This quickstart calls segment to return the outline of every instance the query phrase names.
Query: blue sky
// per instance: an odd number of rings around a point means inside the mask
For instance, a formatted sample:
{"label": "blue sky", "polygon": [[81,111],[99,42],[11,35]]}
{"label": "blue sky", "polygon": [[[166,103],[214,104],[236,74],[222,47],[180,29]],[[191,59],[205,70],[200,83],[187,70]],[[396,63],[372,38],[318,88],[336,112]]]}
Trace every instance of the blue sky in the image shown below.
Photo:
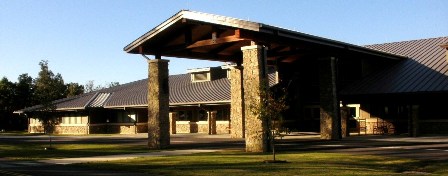
{"label": "blue sky", "polygon": [[[241,1],[237,0],[208,1],[196,0],[167,0],[153,1],[131,0],[74,0],[54,1],[16,0],[12,1],[2,0],[0,4],[0,77],[6,76],[10,80],[15,82],[20,74],[27,73],[35,78],[39,70],[38,64],[40,60],[48,60],[50,69],[56,73],[61,73],[66,82],[76,82],[84,85],[88,80],[94,80],[96,84],[105,84],[109,82],[127,83],[147,77],[147,62],[139,55],[125,54],[123,47],[176,13],[182,9],[186,9],[227,16],[273,25],[323,37],[359,45],[401,41],[444,36],[448,36],[448,0],[366,0],[362,1],[354,0],[335,1],[329,0],[311,0],[307,1],[289,0],[278,1],[266,0]],[[170,74],[178,74],[185,73],[187,68],[193,68],[222,65],[221,63],[174,58],[170,58]]]}

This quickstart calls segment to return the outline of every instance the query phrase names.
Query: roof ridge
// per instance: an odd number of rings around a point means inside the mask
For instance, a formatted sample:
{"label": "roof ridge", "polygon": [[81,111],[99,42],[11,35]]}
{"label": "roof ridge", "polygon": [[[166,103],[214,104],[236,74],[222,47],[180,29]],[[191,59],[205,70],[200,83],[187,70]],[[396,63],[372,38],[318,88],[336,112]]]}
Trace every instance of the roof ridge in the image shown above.
{"label": "roof ridge", "polygon": [[448,36],[441,36],[439,37],[424,38],[418,39],[407,40],[399,41],[391,42],[381,43],[371,44],[365,45],[361,45],[365,47],[374,46],[383,45],[390,44],[394,44],[408,42],[412,42],[424,40],[432,40],[437,39],[448,38]]}

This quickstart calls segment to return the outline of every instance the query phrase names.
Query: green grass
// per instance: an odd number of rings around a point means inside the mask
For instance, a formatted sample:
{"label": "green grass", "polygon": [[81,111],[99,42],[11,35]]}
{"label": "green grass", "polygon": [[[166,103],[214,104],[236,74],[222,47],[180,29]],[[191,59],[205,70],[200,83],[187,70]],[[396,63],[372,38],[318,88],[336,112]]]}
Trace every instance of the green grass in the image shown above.
{"label": "green grass", "polygon": [[149,152],[146,146],[129,145],[115,144],[97,144],[93,143],[89,144],[54,144],[53,146],[56,150],[45,150],[45,148],[49,146],[48,143],[22,143],[18,144],[17,143],[13,144],[0,144],[0,158],[4,158],[20,160],[36,160],[54,158],[82,157],[87,156],[92,156],[111,155],[115,154],[136,153]]}
{"label": "green grass", "polygon": [[24,136],[37,135],[41,135],[43,134],[37,133],[33,134],[29,133],[26,131],[3,131],[5,132],[0,132],[0,136]]}
{"label": "green grass", "polygon": [[236,152],[225,152],[211,153],[177,156],[151,157],[146,157],[128,160],[122,160],[109,162],[78,164],[78,166],[98,168],[99,169],[122,170],[133,172],[141,172],[159,175],[227,175],[225,176],[235,175],[336,175],[401,175],[405,174],[420,175],[428,173],[444,175],[448,175],[448,164],[445,162],[427,162],[408,159],[386,157],[366,155],[356,155],[328,153],[295,153],[279,154],[277,159],[289,161],[286,163],[263,163],[264,160],[271,159],[269,155],[252,154]]}

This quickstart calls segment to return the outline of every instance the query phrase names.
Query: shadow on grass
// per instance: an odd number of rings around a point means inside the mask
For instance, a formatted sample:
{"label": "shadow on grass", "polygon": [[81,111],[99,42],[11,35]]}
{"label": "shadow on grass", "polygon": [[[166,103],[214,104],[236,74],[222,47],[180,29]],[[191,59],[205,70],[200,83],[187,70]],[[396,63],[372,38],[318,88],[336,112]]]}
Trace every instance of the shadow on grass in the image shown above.
{"label": "shadow on grass", "polygon": [[365,155],[367,156],[359,156],[329,153],[284,153],[278,155],[279,159],[286,160],[289,163],[263,163],[264,160],[271,156],[260,154],[248,154],[243,152],[233,151],[229,152],[208,153],[181,156],[149,157],[127,160],[99,163],[80,164],[80,166],[92,167],[102,169],[123,170],[137,172],[143,172],[152,174],[173,175],[275,175],[357,175],[388,175],[399,174],[407,172],[418,173],[446,173],[448,166],[445,162],[429,162],[406,159]]}
{"label": "shadow on grass", "polygon": [[108,155],[130,153],[139,153],[148,152],[146,146],[122,146],[118,144],[53,144],[54,150],[46,150],[44,149],[50,146],[47,144],[37,144],[28,143],[24,144],[17,144],[13,145],[9,144],[0,144],[0,158],[4,157],[6,158],[22,160],[35,160],[51,158],[65,158],[74,157],[95,156]]}

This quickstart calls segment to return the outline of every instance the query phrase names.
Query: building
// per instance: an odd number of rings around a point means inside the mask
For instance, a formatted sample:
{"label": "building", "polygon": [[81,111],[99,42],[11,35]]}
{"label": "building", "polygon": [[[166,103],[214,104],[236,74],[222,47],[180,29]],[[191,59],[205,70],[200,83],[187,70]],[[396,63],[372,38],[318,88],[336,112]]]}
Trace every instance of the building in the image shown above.
{"label": "building", "polygon": [[[110,88],[109,88],[55,101],[56,109],[57,113],[53,114],[59,118],[60,124],[56,126],[55,133],[64,134],[81,134],[114,133],[126,134],[145,133],[147,132],[148,113],[147,109],[148,99],[148,79],[144,79]],[[193,69],[189,69],[187,74],[173,75],[169,76],[170,98],[170,105],[171,133],[203,133],[218,134],[229,133],[230,129],[230,81],[228,78],[228,66],[221,67],[213,67]],[[37,119],[33,118],[33,112],[39,110],[40,106],[38,105],[14,112],[17,113],[24,113],[30,116],[28,130],[31,133],[44,133],[43,128],[41,123]],[[274,85],[277,77],[273,71],[270,75],[270,84]],[[211,119],[214,123],[211,127]]]}
{"label": "building", "polygon": [[[194,112],[185,112],[190,108],[196,107],[198,123],[177,122],[175,131],[183,131],[198,132],[230,131],[231,136],[237,138],[246,138],[246,151],[258,151],[266,149],[266,134],[258,133],[265,128],[262,121],[249,112],[247,104],[259,103],[258,91],[267,75],[267,66],[276,69],[278,86],[287,88],[289,108],[285,115],[285,125],[291,129],[320,131],[322,139],[336,140],[348,135],[350,128],[363,134],[406,133],[415,136],[422,133],[429,134],[446,134],[448,115],[444,110],[445,105],[437,102],[443,102],[448,97],[448,63],[446,53],[448,42],[448,37],[443,37],[365,46],[359,46],[260,23],[211,14],[183,10],[177,13],[126,46],[123,51],[131,54],[152,55],[156,58],[148,61],[149,73],[149,80],[129,84],[141,84],[141,96],[132,96],[134,88],[114,87],[119,93],[99,92],[78,97],[79,103],[75,108],[84,107],[90,109],[95,106],[103,108],[103,113],[98,112],[98,117],[113,111],[138,111],[133,129],[139,132],[139,123],[150,119],[148,131],[154,134],[154,138],[149,139],[156,149],[169,145],[169,131],[173,132],[173,119],[183,120],[185,116],[194,117]],[[168,60],[161,59],[162,56],[231,62],[237,65],[226,68],[226,77],[222,80],[225,84],[215,84],[229,93],[224,96],[222,91],[204,93],[210,87],[197,87],[181,92],[177,88],[174,79],[182,76],[172,76],[168,79]],[[184,80],[189,80],[191,85],[218,83],[220,79],[214,80],[202,69],[191,70]],[[223,129],[213,122],[221,108],[226,110],[229,125]],[[202,130],[203,115],[208,117],[207,130]],[[192,99],[177,100],[177,98],[192,94]],[[221,99],[194,99],[198,97],[206,98],[221,97]],[[94,121],[80,120],[89,124],[93,127]],[[78,102],[76,99],[59,100],[61,104],[69,100]],[[194,83],[196,79],[212,81]],[[144,102],[146,92],[150,101]],[[132,122],[128,125],[132,132]],[[182,123],[190,129],[181,127]],[[90,119],[97,119],[93,114]],[[351,111],[351,118],[347,112]],[[132,115],[125,115],[131,119]]]}

